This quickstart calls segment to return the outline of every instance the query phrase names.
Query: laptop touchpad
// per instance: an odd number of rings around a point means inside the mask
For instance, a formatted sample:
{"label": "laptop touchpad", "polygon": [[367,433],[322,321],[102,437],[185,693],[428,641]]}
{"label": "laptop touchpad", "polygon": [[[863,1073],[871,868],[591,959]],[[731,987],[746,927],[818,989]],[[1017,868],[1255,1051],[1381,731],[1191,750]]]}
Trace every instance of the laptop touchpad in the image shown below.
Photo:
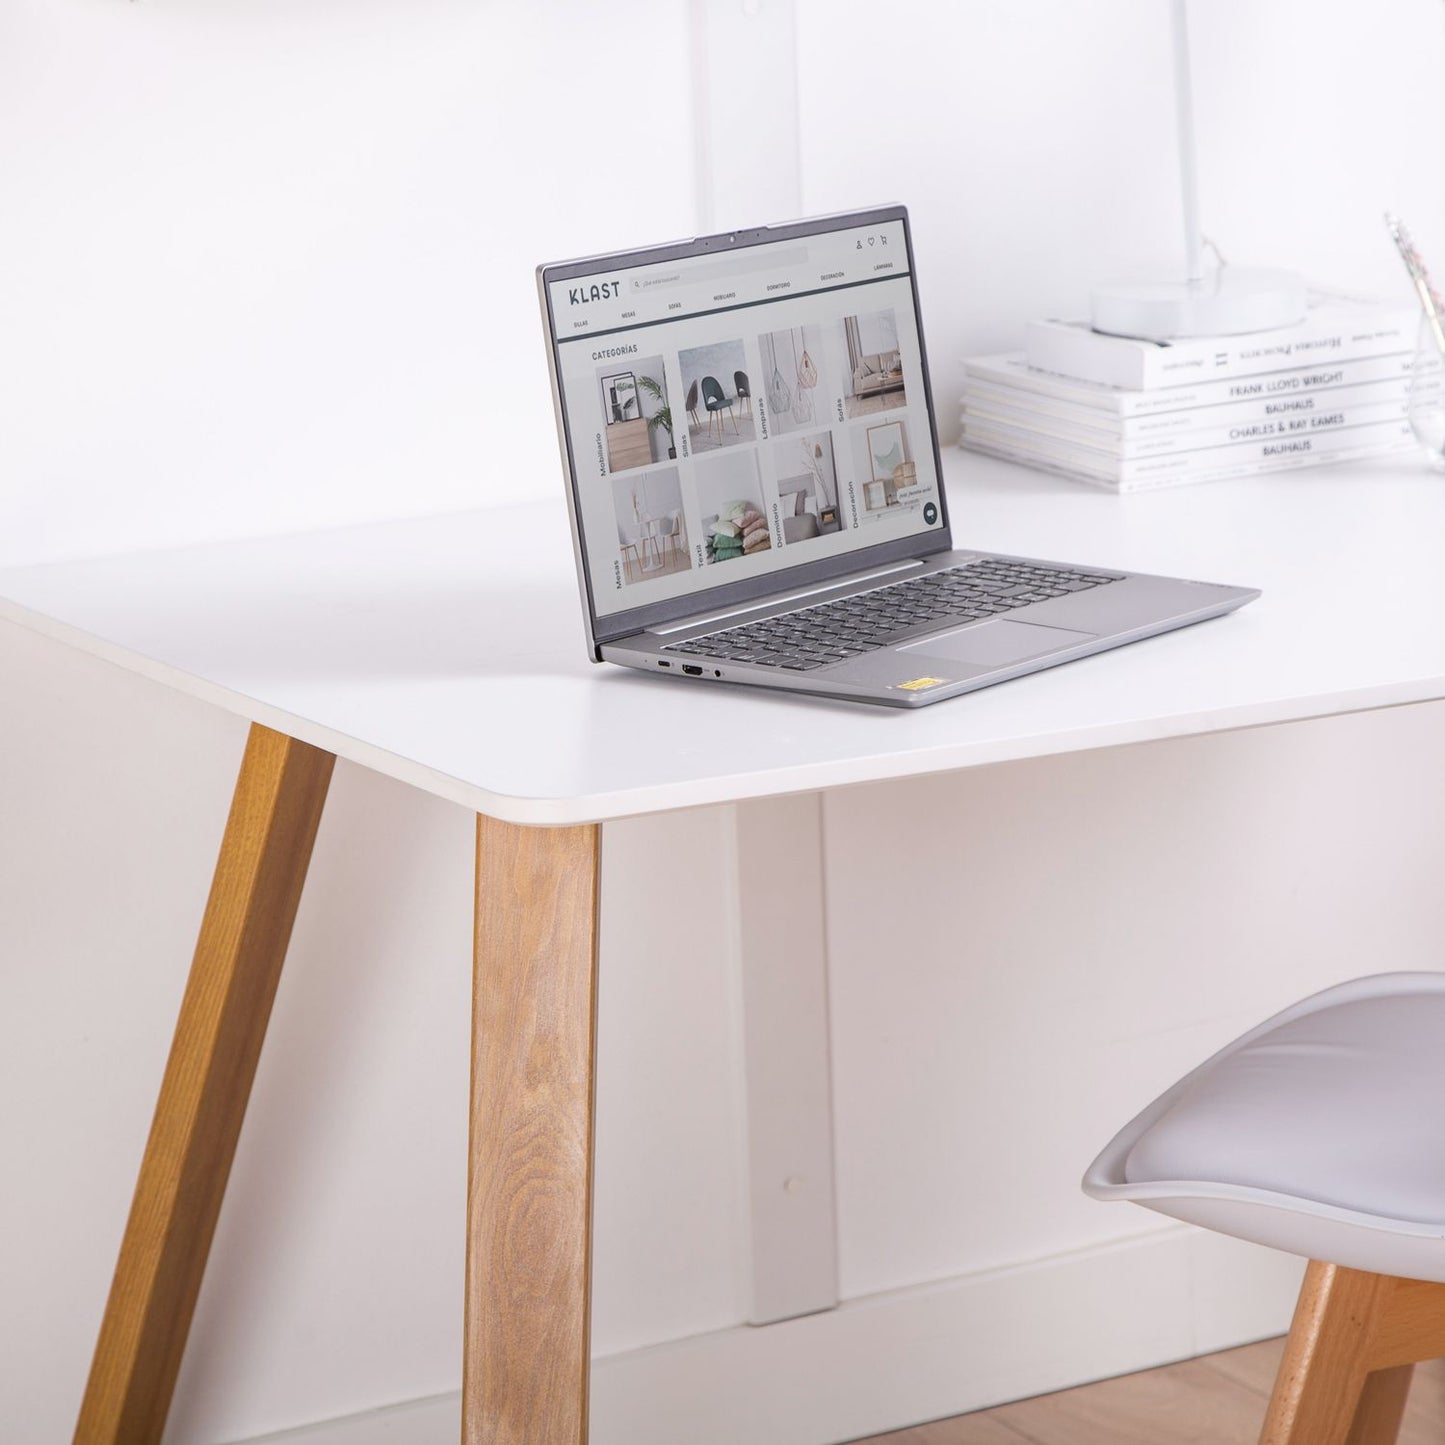
{"label": "laptop touchpad", "polygon": [[998,666],[1061,650],[1093,639],[1097,634],[1000,619],[980,623],[938,635],[898,649],[901,653],[936,658],[982,666]]}

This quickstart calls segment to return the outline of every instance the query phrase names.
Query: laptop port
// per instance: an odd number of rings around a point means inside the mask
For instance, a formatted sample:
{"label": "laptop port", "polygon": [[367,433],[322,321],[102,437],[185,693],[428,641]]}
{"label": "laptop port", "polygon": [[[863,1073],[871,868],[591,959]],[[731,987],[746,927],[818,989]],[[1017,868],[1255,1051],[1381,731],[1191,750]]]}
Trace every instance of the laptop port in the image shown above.
{"label": "laptop port", "polygon": [[682,669],[685,675],[694,676],[701,676],[703,672],[702,667],[695,665],[683,664]]}
{"label": "laptop port", "polygon": [[669,668],[671,667],[671,662],[667,660],[658,660],[658,667]]}

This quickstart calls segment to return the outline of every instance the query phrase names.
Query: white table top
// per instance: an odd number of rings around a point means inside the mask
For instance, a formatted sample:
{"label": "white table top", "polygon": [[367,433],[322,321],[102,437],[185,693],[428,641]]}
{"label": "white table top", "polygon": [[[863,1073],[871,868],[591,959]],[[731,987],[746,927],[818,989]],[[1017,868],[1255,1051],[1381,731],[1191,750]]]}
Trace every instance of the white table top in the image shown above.
{"label": "white table top", "polygon": [[1263,587],[1265,596],[1233,615],[912,712],[665,680],[587,661],[564,508],[543,505],[0,571],[0,615],[377,770],[501,819],[534,825],[592,821],[1445,697],[1445,480],[1413,460],[1329,468],[1120,497],[966,453],[945,453],[956,544],[1097,566],[1160,572]]}

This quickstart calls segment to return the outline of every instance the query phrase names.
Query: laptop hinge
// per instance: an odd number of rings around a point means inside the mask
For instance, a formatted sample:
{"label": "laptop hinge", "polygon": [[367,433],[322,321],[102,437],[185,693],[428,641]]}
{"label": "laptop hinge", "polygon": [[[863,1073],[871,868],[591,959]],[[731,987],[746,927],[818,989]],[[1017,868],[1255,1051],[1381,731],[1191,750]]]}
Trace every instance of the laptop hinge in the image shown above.
{"label": "laptop hinge", "polygon": [[809,597],[889,576],[925,565],[922,559],[911,559],[886,566],[820,583],[814,586],[795,590],[739,605],[722,611],[694,616],[664,625],[654,625],[646,630],[656,635],[666,635],[718,622],[728,621],[746,613],[765,610],[799,601]]}

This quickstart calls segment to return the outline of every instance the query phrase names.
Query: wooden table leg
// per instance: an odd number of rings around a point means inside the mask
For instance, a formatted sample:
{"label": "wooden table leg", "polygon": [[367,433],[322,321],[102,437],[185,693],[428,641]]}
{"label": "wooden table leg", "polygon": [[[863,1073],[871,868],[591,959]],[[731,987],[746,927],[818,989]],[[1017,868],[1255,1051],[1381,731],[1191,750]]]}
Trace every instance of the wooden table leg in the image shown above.
{"label": "wooden table leg", "polygon": [[335,756],[255,724],[249,736],[74,1437],[78,1445],[143,1445],[160,1442],[333,767]]}
{"label": "wooden table leg", "polygon": [[462,1435],[465,1445],[582,1445],[587,1439],[599,839],[598,825],[551,829],[514,826],[478,817],[477,878]]}

